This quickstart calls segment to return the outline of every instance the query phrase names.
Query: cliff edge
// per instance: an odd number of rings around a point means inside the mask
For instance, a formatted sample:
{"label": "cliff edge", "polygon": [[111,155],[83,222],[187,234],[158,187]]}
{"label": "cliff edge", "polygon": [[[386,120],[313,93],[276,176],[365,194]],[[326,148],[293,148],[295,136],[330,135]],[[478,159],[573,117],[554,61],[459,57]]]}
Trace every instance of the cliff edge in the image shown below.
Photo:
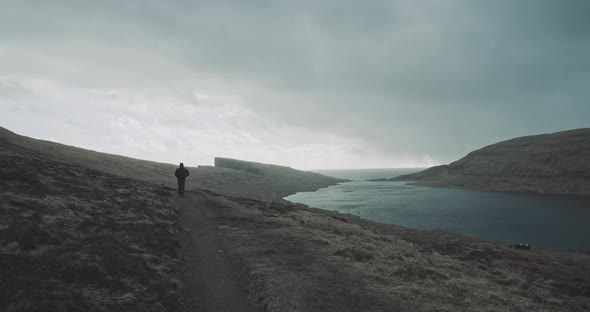
{"label": "cliff edge", "polygon": [[[253,162],[226,158],[216,157],[214,169],[220,171],[238,173],[249,176],[247,183],[239,180],[231,181],[226,180],[223,184],[211,185],[216,191],[235,196],[239,196],[262,199],[278,199],[287,196],[296,192],[309,191],[314,191],[318,189],[327,187],[347,180],[335,178],[312,172],[296,170],[290,167]],[[205,167],[199,167],[200,170],[205,170]]]}

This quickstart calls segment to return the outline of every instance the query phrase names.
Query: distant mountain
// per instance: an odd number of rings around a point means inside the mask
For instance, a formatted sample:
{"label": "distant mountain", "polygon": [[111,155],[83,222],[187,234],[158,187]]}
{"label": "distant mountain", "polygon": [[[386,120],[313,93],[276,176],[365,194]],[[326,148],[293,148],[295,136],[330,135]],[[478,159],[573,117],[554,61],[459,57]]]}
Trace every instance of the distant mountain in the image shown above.
{"label": "distant mountain", "polygon": [[448,165],[436,166],[417,173],[405,175],[390,179],[400,181],[412,181],[419,185],[462,188],[495,191],[508,191],[571,195],[590,195],[590,128],[585,128],[548,134],[520,137],[490,145],[470,153],[463,158]]}

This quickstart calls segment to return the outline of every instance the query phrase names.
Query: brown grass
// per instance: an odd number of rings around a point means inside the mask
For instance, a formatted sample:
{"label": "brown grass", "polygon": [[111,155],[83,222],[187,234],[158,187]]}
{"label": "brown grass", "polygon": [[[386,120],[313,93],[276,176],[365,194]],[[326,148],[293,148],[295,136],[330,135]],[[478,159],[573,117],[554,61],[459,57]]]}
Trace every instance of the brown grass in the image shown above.
{"label": "brown grass", "polygon": [[180,245],[180,234],[175,207],[169,199],[170,189],[152,185],[53,160],[0,139],[0,311],[178,311],[182,307],[179,295]]}
{"label": "brown grass", "polygon": [[210,194],[207,199],[220,209],[220,223],[226,226],[226,237],[231,251],[249,278],[249,286],[253,298],[268,311],[588,311],[590,307],[590,256],[581,254],[560,254],[541,251],[519,251],[497,243],[479,240],[456,234],[438,231],[420,231],[365,221],[353,216],[288,204],[233,198]]}

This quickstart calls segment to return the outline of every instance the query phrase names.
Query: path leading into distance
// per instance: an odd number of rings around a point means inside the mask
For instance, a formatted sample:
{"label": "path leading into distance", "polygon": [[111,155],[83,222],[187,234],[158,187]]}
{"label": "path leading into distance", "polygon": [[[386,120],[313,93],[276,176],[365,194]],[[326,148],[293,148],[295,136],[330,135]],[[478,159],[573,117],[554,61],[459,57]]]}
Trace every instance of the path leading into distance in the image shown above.
{"label": "path leading into distance", "polygon": [[244,312],[258,311],[248,298],[247,293],[240,281],[239,273],[233,265],[226,251],[223,241],[223,236],[215,217],[215,209],[206,203],[206,201],[197,194],[187,192],[184,197],[175,199],[177,206],[180,210],[180,222],[183,229],[183,253],[187,260],[184,268],[183,281],[185,285],[183,296],[188,311],[235,312]]}

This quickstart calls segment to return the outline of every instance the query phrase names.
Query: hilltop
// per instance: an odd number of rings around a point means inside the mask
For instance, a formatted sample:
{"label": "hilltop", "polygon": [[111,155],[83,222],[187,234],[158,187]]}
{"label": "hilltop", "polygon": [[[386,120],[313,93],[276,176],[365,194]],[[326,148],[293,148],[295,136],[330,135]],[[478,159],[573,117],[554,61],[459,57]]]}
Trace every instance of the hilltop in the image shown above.
{"label": "hilltop", "polygon": [[175,165],[137,159],[89,150],[48,141],[35,139],[16,134],[4,128],[0,127],[0,139],[4,142],[26,150],[37,155],[41,155],[46,159],[73,164],[122,177],[135,179],[170,186],[174,186],[174,179],[170,179],[173,174],[176,167]]}
{"label": "hilltop", "polygon": [[493,191],[528,192],[567,195],[590,195],[590,128],[585,128],[548,134],[520,137],[490,145],[470,153],[464,157],[448,165],[436,166],[417,173],[400,176],[389,180],[412,181],[419,185],[462,188]]}

